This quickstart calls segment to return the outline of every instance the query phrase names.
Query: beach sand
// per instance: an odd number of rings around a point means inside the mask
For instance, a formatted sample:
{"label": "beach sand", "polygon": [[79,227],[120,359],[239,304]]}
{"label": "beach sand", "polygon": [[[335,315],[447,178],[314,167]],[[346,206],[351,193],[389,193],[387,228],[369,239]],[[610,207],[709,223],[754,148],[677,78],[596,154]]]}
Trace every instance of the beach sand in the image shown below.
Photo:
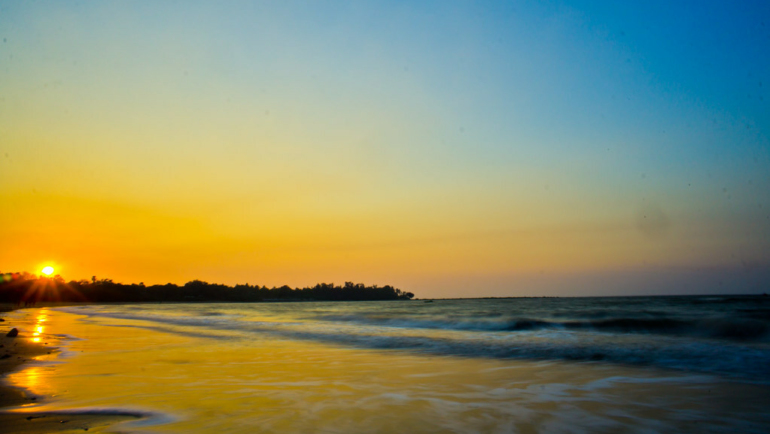
{"label": "beach sand", "polygon": [[123,420],[133,419],[133,416],[98,414],[35,412],[34,407],[50,398],[43,396],[33,396],[24,390],[6,385],[5,379],[9,373],[23,368],[24,363],[29,362],[40,356],[56,353],[58,349],[43,342],[33,342],[20,327],[18,337],[6,337],[7,333],[17,325],[6,317],[7,312],[0,312],[0,349],[0,425],[4,432],[25,433],[29,434],[46,433],[105,432],[109,426]]}

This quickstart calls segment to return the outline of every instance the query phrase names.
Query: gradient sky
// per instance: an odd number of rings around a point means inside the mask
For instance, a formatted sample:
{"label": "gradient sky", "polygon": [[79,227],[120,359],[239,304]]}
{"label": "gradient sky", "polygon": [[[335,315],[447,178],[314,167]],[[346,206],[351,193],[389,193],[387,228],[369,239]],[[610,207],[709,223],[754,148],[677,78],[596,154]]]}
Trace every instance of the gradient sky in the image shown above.
{"label": "gradient sky", "polygon": [[217,283],[306,286],[317,282],[391,284],[422,297],[768,292],[770,285],[770,99],[770,3],[766,2],[479,2],[195,2],[55,2],[0,2],[0,271],[36,271],[52,263],[66,280],[105,276],[121,282],[182,283],[195,278]]}

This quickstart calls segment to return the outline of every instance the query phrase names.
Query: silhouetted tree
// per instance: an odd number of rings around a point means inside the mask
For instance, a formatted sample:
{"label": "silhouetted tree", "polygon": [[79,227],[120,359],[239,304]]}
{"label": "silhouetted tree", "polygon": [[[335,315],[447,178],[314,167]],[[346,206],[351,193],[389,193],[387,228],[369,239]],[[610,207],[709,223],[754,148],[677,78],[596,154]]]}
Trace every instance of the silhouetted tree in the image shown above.
{"label": "silhouetted tree", "polygon": [[410,292],[405,292],[387,285],[383,287],[376,285],[368,287],[361,283],[345,282],[344,287],[336,286],[332,283],[319,283],[312,287],[292,288],[286,285],[270,289],[264,286],[236,285],[232,287],[220,284],[213,284],[195,279],[180,287],[174,284],[145,286],[143,282],[136,284],[126,284],[116,283],[111,279],[98,279],[94,275],[90,282],[85,280],[65,282],[59,274],[52,278],[38,277],[29,273],[22,273],[0,273],[0,302],[24,303],[45,301],[134,302],[158,302],[162,301],[185,302],[251,302],[277,300],[287,301],[296,300],[344,301],[365,300],[409,300],[415,296]]}

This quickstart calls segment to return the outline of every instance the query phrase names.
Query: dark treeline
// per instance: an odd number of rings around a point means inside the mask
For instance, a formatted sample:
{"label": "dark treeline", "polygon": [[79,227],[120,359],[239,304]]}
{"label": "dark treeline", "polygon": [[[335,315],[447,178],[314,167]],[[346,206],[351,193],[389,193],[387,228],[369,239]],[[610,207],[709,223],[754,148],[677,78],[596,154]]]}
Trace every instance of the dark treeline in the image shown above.
{"label": "dark treeline", "polygon": [[59,276],[51,277],[37,277],[28,273],[0,273],[0,302],[20,304],[31,304],[41,302],[248,302],[271,301],[355,301],[378,300],[409,300],[415,296],[410,292],[405,292],[388,285],[381,287],[347,282],[342,286],[326,283],[318,284],[312,287],[294,288],[287,286],[269,288],[262,286],[245,284],[232,286],[213,284],[198,280],[193,280],[181,286],[171,284],[146,286],[142,283],[136,284],[124,284],[114,282],[110,279],[97,279],[93,277],[91,281],[84,280],[67,282]]}

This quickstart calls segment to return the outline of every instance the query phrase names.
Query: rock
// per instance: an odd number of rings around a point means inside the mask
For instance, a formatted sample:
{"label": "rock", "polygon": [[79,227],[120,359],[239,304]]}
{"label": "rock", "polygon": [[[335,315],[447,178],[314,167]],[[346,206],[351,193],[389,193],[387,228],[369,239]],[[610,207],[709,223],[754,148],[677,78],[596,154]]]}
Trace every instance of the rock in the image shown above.
{"label": "rock", "polygon": [[14,328],[8,332],[6,336],[7,337],[17,337],[18,335],[18,330],[15,328]]}

